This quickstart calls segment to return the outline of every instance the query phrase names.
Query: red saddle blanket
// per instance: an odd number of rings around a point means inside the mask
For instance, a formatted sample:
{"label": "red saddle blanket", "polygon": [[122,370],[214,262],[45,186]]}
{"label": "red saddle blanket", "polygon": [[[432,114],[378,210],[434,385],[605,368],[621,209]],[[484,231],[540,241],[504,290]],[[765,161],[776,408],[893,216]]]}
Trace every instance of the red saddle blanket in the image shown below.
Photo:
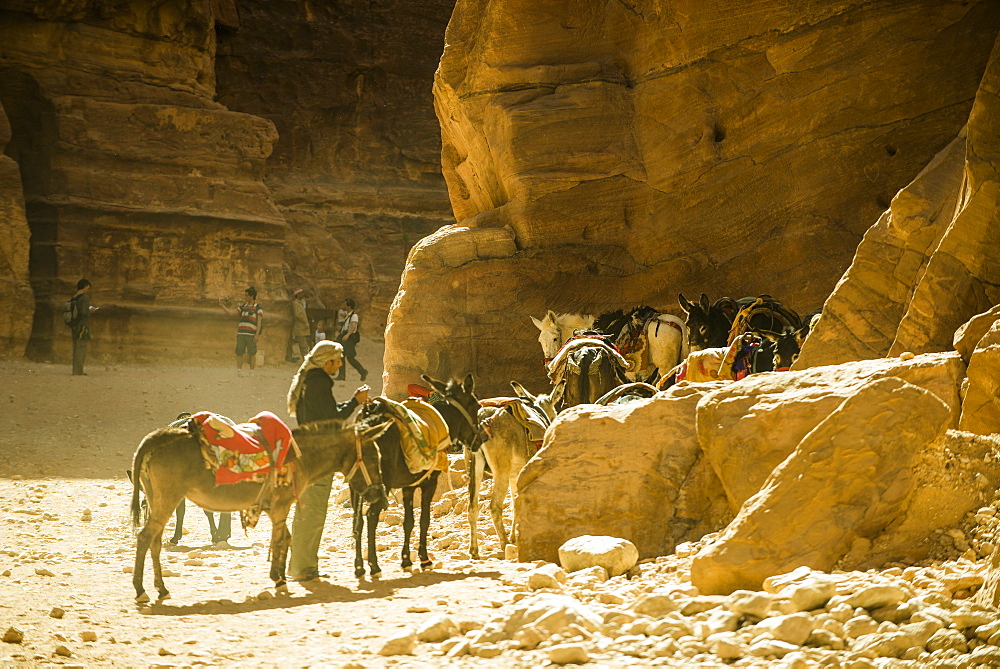
{"label": "red saddle blanket", "polygon": [[194,414],[190,419],[202,445],[202,452],[208,467],[214,470],[217,486],[245,481],[262,481],[270,474],[272,461],[276,466],[276,475],[282,478],[286,476],[288,468],[285,461],[293,442],[291,431],[285,423],[273,413],[264,411],[251,418],[248,423],[234,425],[216,414],[205,411]]}

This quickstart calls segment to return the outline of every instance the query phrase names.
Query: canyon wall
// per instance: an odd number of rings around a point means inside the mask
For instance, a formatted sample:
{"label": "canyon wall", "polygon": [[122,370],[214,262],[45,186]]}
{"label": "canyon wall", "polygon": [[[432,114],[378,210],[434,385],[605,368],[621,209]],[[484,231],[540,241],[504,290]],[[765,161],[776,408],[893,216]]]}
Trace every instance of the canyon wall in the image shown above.
{"label": "canyon wall", "polygon": [[218,100],[229,108],[267,118],[274,123],[279,133],[263,179],[288,226],[284,258],[286,282],[290,288],[307,286],[318,299],[312,303],[335,309],[346,296],[356,299],[365,337],[381,337],[409,247],[453,219],[440,166],[440,130],[433,111],[431,84],[443,48],[444,32],[455,0],[396,0],[378,3],[362,2],[319,3],[307,1],[277,3],[266,0],[238,0],[238,26],[220,28],[216,66]]}
{"label": "canyon wall", "polygon": [[919,0],[895,3],[844,1],[817,4],[778,0],[759,0],[734,11],[730,2],[460,0],[449,24],[444,54],[435,81],[435,102],[443,133],[443,169],[458,224],[422,241],[411,253],[386,334],[387,391],[398,394],[423,371],[442,377],[473,371],[483,392],[501,392],[510,377],[544,383],[536,331],[528,318],[549,310],[597,313],[643,303],[674,312],[677,293],[742,296],[769,292],[803,313],[820,306],[850,262],[863,235],[901,189],[958,136],[967,120],[1000,24],[1000,8],[995,3]]}
{"label": "canyon wall", "polygon": [[257,286],[267,321],[263,341],[266,362],[284,359],[291,289],[309,288],[315,317],[350,295],[358,301],[364,335],[379,337],[410,245],[452,219],[439,161],[440,134],[432,107],[431,84],[451,6],[449,0],[384,3],[265,2],[261,0],[14,1],[0,9],[0,128],[0,210],[6,235],[0,247],[0,296],[13,305],[0,318],[0,353],[65,361],[69,348],[68,333],[57,312],[82,276],[94,282],[93,355],[99,359],[231,360],[235,321],[216,305],[221,295],[241,300],[246,284]]}

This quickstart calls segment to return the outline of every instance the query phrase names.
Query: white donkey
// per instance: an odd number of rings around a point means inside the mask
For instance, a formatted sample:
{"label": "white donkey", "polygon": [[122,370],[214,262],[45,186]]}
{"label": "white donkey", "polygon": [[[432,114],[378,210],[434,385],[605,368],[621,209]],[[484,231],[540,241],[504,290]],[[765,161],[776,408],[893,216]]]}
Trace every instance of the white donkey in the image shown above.
{"label": "white donkey", "polygon": [[517,477],[526,463],[537,452],[539,440],[555,416],[550,395],[533,395],[516,381],[510,382],[517,394],[516,398],[494,398],[480,401],[484,406],[478,411],[483,439],[479,448],[470,452],[468,472],[470,478],[468,515],[470,530],[470,557],[479,559],[478,543],[479,487],[487,462],[493,475],[494,482],[490,499],[490,513],[502,549],[510,543],[516,543],[516,527],[512,527],[509,536],[505,528],[503,514],[508,490],[515,494]]}
{"label": "white donkey", "polygon": [[542,348],[545,364],[547,364],[573,335],[575,330],[587,330],[592,326],[595,319],[593,315],[570,314],[566,313],[558,314],[549,309],[546,314],[541,320],[531,317],[532,321],[540,331],[539,342]]}
{"label": "white donkey", "polygon": [[[647,365],[640,369],[643,350],[634,351],[639,357],[631,376],[638,380],[645,380],[655,368],[661,375],[665,375],[687,357],[689,350],[687,329],[683,320],[673,315],[661,313],[649,307],[633,309],[629,314],[623,314],[623,318],[629,317],[629,327],[618,330],[621,334],[641,328],[640,338],[648,354]],[[598,319],[591,315],[571,314],[557,314],[549,310],[542,320],[532,317],[532,321],[540,331],[539,339],[546,365],[573,334],[574,330],[590,329]],[[632,354],[625,352],[625,357],[631,361]],[[617,336],[616,343],[622,342],[622,336]]]}

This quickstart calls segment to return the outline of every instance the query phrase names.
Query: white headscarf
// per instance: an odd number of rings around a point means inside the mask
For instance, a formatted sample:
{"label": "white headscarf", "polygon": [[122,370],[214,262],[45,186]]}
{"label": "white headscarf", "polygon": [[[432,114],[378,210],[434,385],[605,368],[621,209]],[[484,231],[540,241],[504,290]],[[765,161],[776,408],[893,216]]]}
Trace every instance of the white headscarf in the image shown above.
{"label": "white headscarf", "polygon": [[321,340],[315,344],[311,351],[303,360],[291,383],[287,398],[289,416],[296,417],[296,404],[301,396],[304,384],[305,375],[310,369],[321,368],[329,361],[343,358],[343,346],[339,343],[327,340]]}

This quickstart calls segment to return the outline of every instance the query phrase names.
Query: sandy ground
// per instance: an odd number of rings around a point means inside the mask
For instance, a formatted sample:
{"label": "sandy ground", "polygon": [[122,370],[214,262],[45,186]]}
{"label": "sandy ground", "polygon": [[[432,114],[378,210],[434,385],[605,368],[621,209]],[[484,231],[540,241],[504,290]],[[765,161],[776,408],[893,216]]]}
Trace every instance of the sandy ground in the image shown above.
{"label": "sandy ground", "polygon": [[[135,604],[131,576],[135,544],[127,513],[131,487],[124,473],[142,436],[172,420],[180,411],[211,410],[243,421],[265,408],[286,419],[285,396],[295,366],[289,363],[259,369],[253,378],[238,378],[233,368],[189,366],[88,364],[86,377],[70,377],[68,366],[0,360],[5,387],[0,397],[0,417],[4,426],[0,464],[0,633],[13,626],[24,634],[22,643],[0,643],[0,665],[271,665],[394,666],[455,665],[455,661],[422,652],[400,660],[376,654],[384,640],[425,620],[430,613],[447,612],[457,620],[483,621],[513,597],[512,576],[528,567],[497,558],[468,562],[459,513],[432,522],[432,556],[439,564],[434,571],[409,575],[399,568],[400,526],[381,525],[379,542],[383,579],[374,582],[354,577],[349,510],[332,504],[320,555],[326,579],[291,585],[289,595],[269,598],[267,547],[271,530],[266,518],[244,535],[236,517],[229,549],[212,546],[204,514],[189,504],[182,543],[164,550],[170,599],[148,607]],[[372,371],[367,383],[380,392],[381,349],[371,341],[362,343],[360,358]],[[346,383],[337,383],[338,399],[345,400],[359,383],[351,369]],[[495,664],[487,660],[468,657],[462,664]],[[152,592],[152,571],[147,560],[146,587]],[[81,520],[89,509],[93,520]]]}

